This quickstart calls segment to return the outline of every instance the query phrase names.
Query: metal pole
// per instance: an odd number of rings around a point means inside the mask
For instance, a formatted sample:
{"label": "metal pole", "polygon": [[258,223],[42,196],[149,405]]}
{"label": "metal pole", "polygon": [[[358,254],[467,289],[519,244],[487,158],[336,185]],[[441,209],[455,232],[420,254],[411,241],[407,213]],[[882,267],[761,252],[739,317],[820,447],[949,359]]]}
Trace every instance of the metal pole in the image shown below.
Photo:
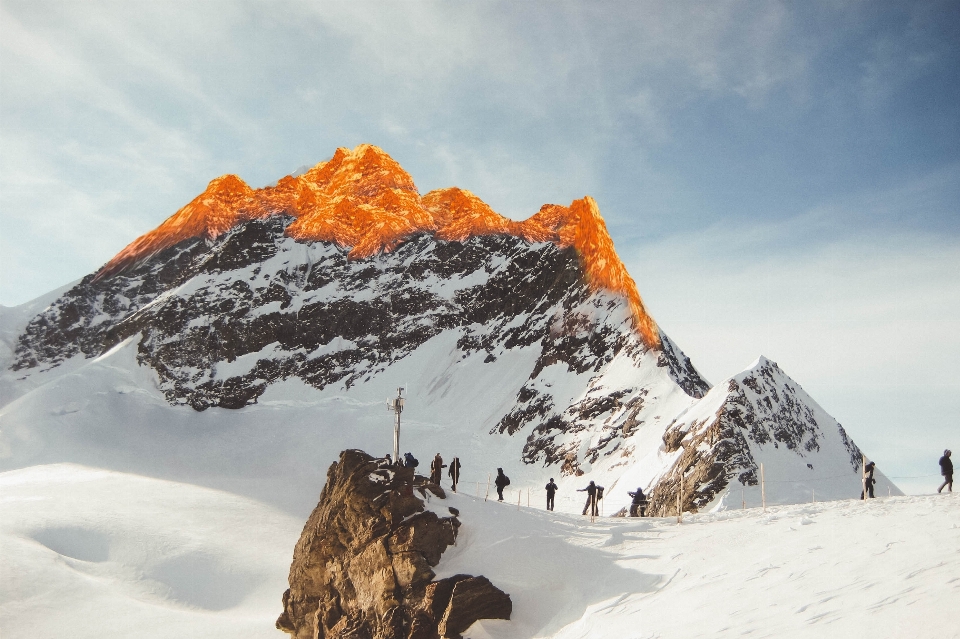
{"label": "metal pole", "polygon": [[762,504],[763,510],[765,513],[765,487],[764,470],[763,463],[760,464],[761,480],[761,486]]}
{"label": "metal pole", "polygon": [[399,406],[396,412],[396,417],[394,435],[394,456],[395,464],[399,459],[399,443],[400,421],[400,413]]}

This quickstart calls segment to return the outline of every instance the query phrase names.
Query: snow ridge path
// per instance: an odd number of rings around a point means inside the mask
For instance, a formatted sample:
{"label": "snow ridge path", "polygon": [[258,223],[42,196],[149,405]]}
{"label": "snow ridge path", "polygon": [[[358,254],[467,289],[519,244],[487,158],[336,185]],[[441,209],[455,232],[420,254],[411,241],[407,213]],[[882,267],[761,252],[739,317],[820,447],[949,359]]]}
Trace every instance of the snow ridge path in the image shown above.
{"label": "snow ridge path", "polygon": [[[479,621],[466,634],[470,639],[716,637],[956,637],[954,608],[960,586],[960,497],[952,494],[837,501],[687,515],[679,526],[674,519],[600,519],[592,524],[585,518],[450,493],[447,500],[432,499],[430,508],[458,507],[463,525],[458,543],[443,555],[437,577],[481,572],[504,588],[514,600],[513,621]],[[86,637],[281,637],[273,627],[293,547],[303,522],[262,503],[197,486],[68,464],[56,464],[0,473],[0,634],[6,638],[61,636]]]}

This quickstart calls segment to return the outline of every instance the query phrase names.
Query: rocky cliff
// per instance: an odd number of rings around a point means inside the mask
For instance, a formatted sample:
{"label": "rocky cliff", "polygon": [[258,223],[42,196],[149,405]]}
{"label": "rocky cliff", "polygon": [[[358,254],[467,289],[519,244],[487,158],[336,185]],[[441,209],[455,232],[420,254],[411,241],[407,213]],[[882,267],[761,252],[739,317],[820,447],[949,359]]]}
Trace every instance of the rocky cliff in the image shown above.
{"label": "rocky cliff", "polygon": [[459,575],[436,581],[432,567],[437,565],[447,547],[455,543],[461,523],[452,507],[445,517],[425,508],[424,498],[429,490],[442,504],[443,490],[415,474],[412,468],[397,467],[357,450],[346,450],[331,467],[317,507],[310,516],[295,549],[289,576],[290,588],[283,594],[283,612],[275,625],[298,639],[417,639],[457,638],[478,619],[510,619],[512,608],[511,598],[481,576]]}

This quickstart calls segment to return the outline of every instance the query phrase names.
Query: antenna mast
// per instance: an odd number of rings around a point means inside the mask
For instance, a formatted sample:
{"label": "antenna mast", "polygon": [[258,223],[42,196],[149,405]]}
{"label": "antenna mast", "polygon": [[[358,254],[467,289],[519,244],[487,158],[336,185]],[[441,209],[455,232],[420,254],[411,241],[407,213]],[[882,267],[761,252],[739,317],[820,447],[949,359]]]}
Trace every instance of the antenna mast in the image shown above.
{"label": "antenna mast", "polygon": [[400,387],[396,398],[386,400],[387,409],[395,413],[394,435],[393,460],[395,464],[400,464],[400,459],[399,437],[400,425],[400,416],[405,404],[405,399],[402,395],[404,391],[404,387]]}

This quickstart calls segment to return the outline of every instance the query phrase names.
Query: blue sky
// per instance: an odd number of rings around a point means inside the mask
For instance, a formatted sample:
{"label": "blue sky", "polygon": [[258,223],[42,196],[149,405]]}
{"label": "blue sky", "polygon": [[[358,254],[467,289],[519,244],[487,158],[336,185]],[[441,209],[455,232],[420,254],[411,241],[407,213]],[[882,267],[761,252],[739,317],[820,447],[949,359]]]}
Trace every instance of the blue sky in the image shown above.
{"label": "blue sky", "polygon": [[0,6],[0,304],[16,305],[93,271],[138,235],[156,226],[219,175],[234,172],[256,187],[330,157],[336,147],[368,142],[382,146],[411,173],[422,191],[453,185],[468,188],[506,215],[524,219],[546,202],[566,203],[587,193],[596,197],[619,249],[654,316],[714,383],[735,373],[762,353],[777,362],[837,417],[890,475],[934,474],[936,458],[945,446],[960,447],[956,422],[960,412],[960,119],[960,2],[738,2],[326,2],[2,2]]}

